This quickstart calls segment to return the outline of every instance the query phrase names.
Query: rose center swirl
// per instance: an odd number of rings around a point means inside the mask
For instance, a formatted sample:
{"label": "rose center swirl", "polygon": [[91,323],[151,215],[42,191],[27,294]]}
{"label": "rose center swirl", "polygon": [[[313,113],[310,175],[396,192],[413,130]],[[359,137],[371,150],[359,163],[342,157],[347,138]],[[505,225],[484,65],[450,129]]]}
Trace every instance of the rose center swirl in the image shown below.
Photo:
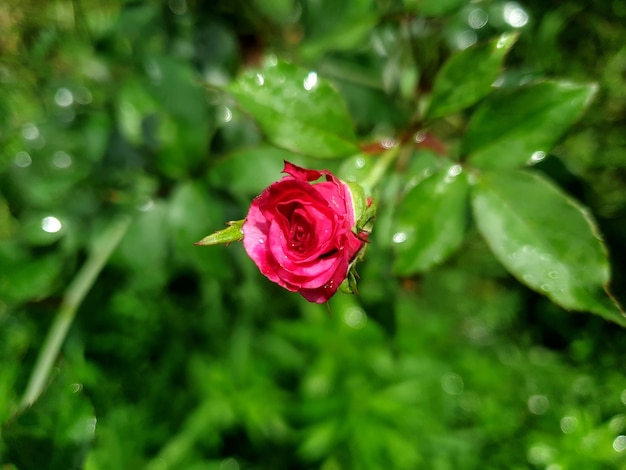
{"label": "rose center swirl", "polygon": [[289,239],[291,248],[298,253],[303,253],[307,248],[312,235],[314,234],[314,228],[308,220],[298,211],[294,211],[292,214],[289,227]]}

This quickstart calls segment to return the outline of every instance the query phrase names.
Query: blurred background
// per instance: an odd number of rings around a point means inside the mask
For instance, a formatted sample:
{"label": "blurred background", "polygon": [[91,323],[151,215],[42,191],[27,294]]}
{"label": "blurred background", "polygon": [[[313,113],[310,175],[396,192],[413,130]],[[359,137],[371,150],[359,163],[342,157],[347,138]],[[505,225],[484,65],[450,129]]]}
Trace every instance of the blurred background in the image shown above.
{"label": "blurred background", "polygon": [[[599,83],[600,91],[590,110],[539,168],[593,212],[610,248],[614,294],[624,302],[626,215],[626,4],[620,1],[528,0],[523,2],[447,0],[171,0],[167,1],[5,0],[0,5],[0,410],[2,469],[325,469],[599,469],[626,468],[626,345],[621,328],[596,316],[566,312],[516,282],[493,257],[473,227],[459,254],[424,275],[400,279],[391,274],[392,251],[384,204],[363,266],[358,296],[336,295],[329,307],[313,304],[266,281],[239,245],[194,248],[193,242],[246,214],[250,200],[280,175],[283,158],[314,168],[336,169],[341,162],[294,155],[268,145],[255,124],[223,89],[244,70],[276,58],[293,61],[331,81],[347,102],[360,139],[366,143],[403,132],[414,114],[418,93],[430,90],[433,78],[450,54],[508,31],[519,30],[520,38],[507,59],[506,79],[520,82],[541,76]],[[38,402],[20,417],[16,413],[46,334],[62,304],[63,294],[83,265],[97,257],[104,266],[79,307],[52,374],[54,379]],[[454,147],[458,135],[442,135]],[[394,191],[393,179],[382,191]]]}

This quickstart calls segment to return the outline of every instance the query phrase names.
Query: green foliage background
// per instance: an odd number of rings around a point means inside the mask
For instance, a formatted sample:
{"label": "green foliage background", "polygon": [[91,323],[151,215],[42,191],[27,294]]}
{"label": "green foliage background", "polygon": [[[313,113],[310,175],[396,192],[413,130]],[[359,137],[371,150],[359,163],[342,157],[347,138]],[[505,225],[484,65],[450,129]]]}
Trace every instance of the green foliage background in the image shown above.
{"label": "green foliage background", "polygon": [[[465,153],[479,169],[492,164],[488,152],[472,154],[491,123],[498,101],[481,100],[492,91],[492,71],[505,89],[544,80],[544,94],[567,106],[548,122],[577,121],[563,139],[556,130],[547,157],[531,168],[590,210],[605,238],[611,263],[613,296],[624,301],[626,217],[626,47],[626,10],[620,2],[412,0],[319,0],[116,2],[100,0],[6,1],[0,7],[0,419],[3,423],[0,460],[6,469],[235,469],[320,468],[325,469],[626,468],[626,345],[621,327],[598,316],[568,312],[516,280],[496,259],[479,233],[490,221],[474,200],[475,221],[466,221],[465,184],[451,186],[449,202],[421,206],[434,182],[416,185],[415,175],[446,174]],[[417,146],[388,171],[378,188],[379,216],[360,274],[359,295],[333,297],[329,312],[269,283],[246,256],[242,246],[194,247],[193,242],[245,215],[251,199],[280,175],[283,161],[360,176],[351,154],[388,138],[414,135],[417,110],[426,111],[426,132],[445,145],[451,160],[437,156],[437,146]],[[91,287],[78,309],[45,392],[32,407],[17,412],[45,337],[59,311],[67,312],[77,285]],[[458,214],[449,238],[422,231],[441,260],[409,248],[410,259],[391,241],[399,223],[437,220],[437,214]],[[563,80],[598,86],[594,101],[579,121],[575,99],[558,101]],[[292,77],[319,77],[316,100],[288,93]],[[511,175],[510,200],[540,212],[534,196]],[[474,52],[502,35],[517,32],[520,36],[502,53]],[[261,75],[279,94],[253,91],[259,68],[269,62],[278,64]],[[104,265],[93,285],[80,274],[95,259]],[[518,136],[520,146],[537,138],[530,128]],[[487,196],[491,188],[484,178],[478,186]],[[477,74],[467,57],[486,67]],[[588,240],[576,231],[571,240]]]}

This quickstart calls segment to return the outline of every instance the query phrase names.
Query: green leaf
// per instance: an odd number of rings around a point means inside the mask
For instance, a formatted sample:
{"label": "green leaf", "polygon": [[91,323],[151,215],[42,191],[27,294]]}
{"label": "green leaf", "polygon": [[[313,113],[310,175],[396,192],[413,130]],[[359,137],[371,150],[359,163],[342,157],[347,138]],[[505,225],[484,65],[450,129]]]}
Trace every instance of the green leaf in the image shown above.
{"label": "green leaf", "polygon": [[275,23],[282,25],[286,25],[294,19],[294,10],[296,10],[293,0],[253,0],[252,3],[255,9],[268,19]]}
{"label": "green leaf", "polygon": [[241,240],[243,237],[242,227],[245,219],[235,221],[230,221],[227,228],[213,233],[205,237],[194,244],[198,246],[210,246],[220,244],[226,244]]}
{"label": "green leaf", "polygon": [[213,187],[222,189],[237,198],[247,205],[250,197],[260,194],[266,187],[280,179],[285,160],[301,166],[307,166],[304,158],[291,152],[265,144],[257,146],[240,149],[216,161],[209,171],[209,181]]}
{"label": "green leaf", "polygon": [[206,104],[205,97],[206,92],[200,84],[200,80],[189,63],[166,56],[154,56],[146,61],[145,67],[150,79],[149,88],[159,105],[176,119],[199,126],[206,120],[209,109]]}
{"label": "green leaf", "polygon": [[70,382],[64,370],[51,384],[41,397],[31,406],[13,418],[3,426],[2,434],[6,449],[2,459],[14,464],[21,470],[37,470],[45,468],[51,470],[76,470],[80,469],[95,436],[96,419],[92,405],[82,392],[82,384]]}
{"label": "green leaf", "polygon": [[378,19],[373,13],[350,22],[327,35],[321,35],[304,43],[301,48],[300,55],[308,61],[316,61],[327,52],[332,51],[344,51],[352,49],[356,47],[365,40],[367,35],[371,33],[372,29],[376,26]]}
{"label": "green leaf", "polygon": [[57,251],[48,254],[31,257],[30,251],[26,250],[18,244],[9,241],[0,244],[0,264],[2,268],[0,272],[0,300],[9,303],[16,303],[42,299],[54,291],[64,266],[62,254]]}
{"label": "green leaf", "polygon": [[408,192],[399,205],[395,223],[393,239],[396,253],[394,272],[400,275],[407,275],[424,271],[441,262],[459,247],[464,237],[467,220],[467,205],[468,183],[460,165],[451,165],[423,180]]}
{"label": "green leaf", "polygon": [[552,184],[539,175],[524,171],[507,173],[486,173],[481,176],[472,193],[473,210],[479,229],[497,258],[519,281],[551,299],[555,303],[567,309],[593,312],[626,327],[626,319],[618,306],[612,301],[604,290],[609,282],[609,264],[605,250],[596,226],[587,210],[571,199]]}
{"label": "green leaf", "polygon": [[371,33],[378,20],[378,15],[373,0],[353,0],[349,2],[338,2],[334,0],[308,0],[300,2],[303,9],[303,25],[305,29],[304,39],[299,48],[299,56],[303,58],[310,63],[316,62],[320,57],[333,51],[347,51],[361,46],[366,41],[366,37]]}
{"label": "green leaf", "polygon": [[579,118],[597,90],[597,86],[593,84],[578,84],[566,82],[543,82],[529,86],[503,91],[494,95],[480,106],[471,118],[461,146],[463,154],[469,154],[469,162],[477,167],[489,169],[498,168],[512,168],[540,160],[554,146],[569,127]]}
{"label": "green leaf", "polygon": [[194,242],[213,229],[223,223],[225,219],[223,208],[220,200],[216,199],[213,193],[208,191],[206,187],[198,182],[185,181],[180,183],[173,191],[168,204],[166,218],[168,235],[173,251],[172,256],[177,264],[195,267],[198,272],[212,279],[221,279],[232,274],[230,270],[223,268],[228,262],[225,251],[215,250],[199,250],[193,246]]}
{"label": "green leaf", "polygon": [[169,274],[165,267],[167,262],[169,235],[167,229],[167,204],[162,200],[148,201],[131,224],[128,231],[111,257],[111,263],[129,270],[134,273],[133,282],[143,287],[151,287],[160,286],[166,281]]}
{"label": "green leaf", "polygon": [[4,199],[5,198],[0,197],[0,241],[4,240],[9,238],[13,232],[16,224],[13,218],[8,205]]}
{"label": "green leaf", "polygon": [[505,33],[498,38],[487,43],[470,47],[451,57],[444,65],[435,78],[430,105],[426,113],[426,118],[431,119],[442,117],[461,110],[470,106],[489,94],[493,89],[492,85],[500,73],[503,61],[507,53],[516,41],[519,34],[513,33]]}
{"label": "green leaf", "polygon": [[417,11],[422,15],[427,16],[443,16],[451,13],[460,8],[461,6],[466,4],[466,0],[404,0],[405,5],[408,10]]}
{"label": "green leaf", "polygon": [[229,89],[244,109],[248,111],[257,122],[270,141],[276,145],[295,152],[325,158],[343,157],[358,152],[353,126],[345,104],[340,95],[323,79],[319,77],[316,72],[306,70],[285,62],[269,63],[260,71],[250,71],[241,76]]}
{"label": "green leaf", "polygon": [[371,199],[368,206],[368,199],[362,186],[355,182],[345,182],[350,192],[352,199],[352,203],[356,224],[356,230],[366,229],[373,220],[375,216],[376,206]]}
{"label": "green leaf", "polygon": [[157,113],[159,109],[157,101],[154,98],[148,91],[143,81],[136,79],[129,79],[123,83],[117,96],[116,109],[116,116],[119,129],[123,136],[132,144],[138,145],[143,142],[143,137],[142,122],[146,117]]}

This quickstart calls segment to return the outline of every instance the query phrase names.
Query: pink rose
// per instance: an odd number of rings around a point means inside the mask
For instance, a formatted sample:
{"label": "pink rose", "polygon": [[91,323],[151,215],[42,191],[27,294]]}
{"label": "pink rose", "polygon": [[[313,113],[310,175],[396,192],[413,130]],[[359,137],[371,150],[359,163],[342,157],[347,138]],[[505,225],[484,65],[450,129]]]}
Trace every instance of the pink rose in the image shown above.
{"label": "pink rose", "polygon": [[[329,300],[347,276],[350,265],[364,245],[367,237],[367,231],[358,235],[354,232],[356,221],[351,192],[346,184],[328,171],[308,170],[285,161],[283,173],[288,173],[280,180],[272,184],[253,200],[242,228],[244,249],[267,278],[292,292],[298,292],[310,302],[323,303]],[[310,184],[324,176],[324,181]]]}

